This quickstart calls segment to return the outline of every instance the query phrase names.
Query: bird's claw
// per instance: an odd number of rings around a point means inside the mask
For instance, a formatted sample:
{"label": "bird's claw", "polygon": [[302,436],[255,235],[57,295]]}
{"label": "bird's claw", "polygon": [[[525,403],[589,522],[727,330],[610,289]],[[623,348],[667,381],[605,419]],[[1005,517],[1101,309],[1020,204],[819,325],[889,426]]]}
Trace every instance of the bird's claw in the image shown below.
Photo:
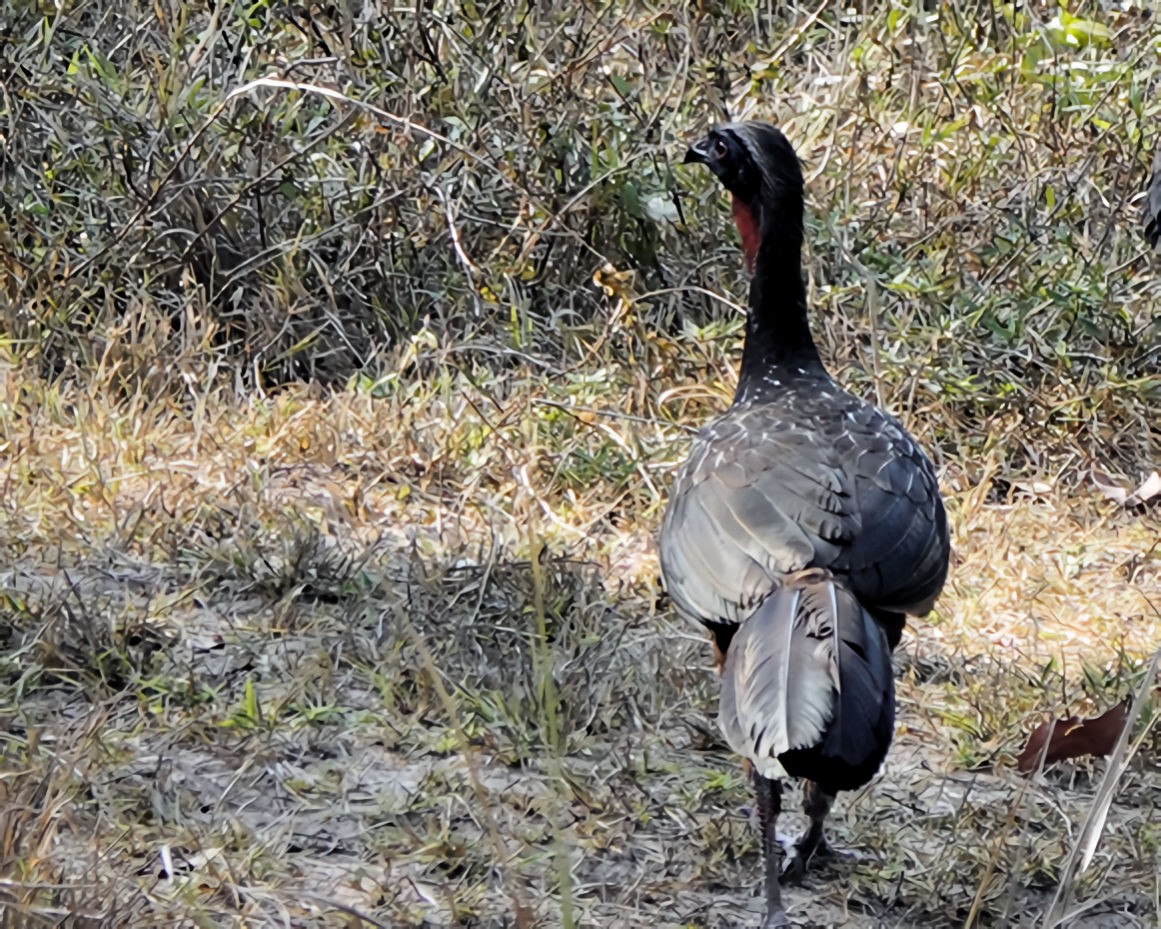
{"label": "bird's claw", "polygon": [[779,882],[783,884],[799,884],[805,876],[807,861],[795,847],[785,854],[779,878]]}
{"label": "bird's claw", "polygon": [[852,851],[837,849],[829,844],[824,836],[812,845],[805,837],[785,847],[784,858],[779,880],[783,884],[796,884],[801,882],[805,876],[807,867],[812,860],[826,858],[846,858],[853,859],[858,856]]}

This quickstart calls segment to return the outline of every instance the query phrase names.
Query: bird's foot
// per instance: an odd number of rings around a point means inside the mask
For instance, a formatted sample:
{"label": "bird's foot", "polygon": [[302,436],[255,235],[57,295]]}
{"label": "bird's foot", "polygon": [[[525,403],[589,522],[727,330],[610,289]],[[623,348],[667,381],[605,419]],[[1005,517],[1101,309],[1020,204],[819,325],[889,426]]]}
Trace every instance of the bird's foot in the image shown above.
{"label": "bird's foot", "polygon": [[844,859],[855,860],[860,856],[854,851],[834,847],[822,835],[813,840],[809,832],[797,841],[786,846],[780,878],[781,884],[797,884],[803,880],[809,864],[814,859]]}
{"label": "bird's foot", "polygon": [[[775,838],[779,845],[781,845],[785,854],[789,854],[799,840],[789,834],[781,832],[775,831]],[[740,814],[747,818],[756,828],[760,828],[758,815],[756,809],[748,805],[744,805],[738,808]]]}
{"label": "bird's foot", "polygon": [[798,852],[795,846],[785,855],[779,880],[783,884],[798,884],[803,880],[807,867],[808,859]]}
{"label": "bird's foot", "polygon": [[789,929],[790,924],[785,912],[780,906],[778,908],[769,910],[762,924],[762,929]]}
{"label": "bird's foot", "polygon": [[840,847],[832,845],[824,838],[822,838],[813,852],[813,858],[822,858],[855,861],[861,858],[860,853],[852,849]]}

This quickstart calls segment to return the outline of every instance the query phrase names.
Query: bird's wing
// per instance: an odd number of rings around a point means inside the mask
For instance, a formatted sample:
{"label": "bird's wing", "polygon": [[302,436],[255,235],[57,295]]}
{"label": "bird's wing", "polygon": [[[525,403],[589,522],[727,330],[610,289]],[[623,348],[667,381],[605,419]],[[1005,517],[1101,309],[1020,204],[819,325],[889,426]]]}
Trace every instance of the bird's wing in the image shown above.
{"label": "bird's wing", "polygon": [[788,390],[775,401],[734,408],[702,430],[673,491],[662,527],[660,553],[665,586],[683,612],[706,623],[739,623],[789,574],[807,567],[824,567],[846,578],[851,590],[868,608],[921,615],[929,611],[946,578],[950,547],[946,519],[932,466],[900,424],[883,411],[825,382],[813,390]]}
{"label": "bird's wing", "polygon": [[782,576],[813,564],[830,564],[859,534],[860,524],[851,482],[831,444],[808,423],[796,422],[767,406],[756,406],[749,410],[734,409],[702,430],[673,491],[661,530],[660,548],[662,571],[668,592],[685,613],[704,622],[740,623],[781,581]]}
{"label": "bird's wing", "polygon": [[846,578],[853,592],[869,607],[923,616],[930,610],[946,579],[950,550],[948,526],[933,466],[897,420],[878,408],[861,402],[850,405],[833,430],[833,443],[853,484],[861,518],[861,530],[827,567]]}

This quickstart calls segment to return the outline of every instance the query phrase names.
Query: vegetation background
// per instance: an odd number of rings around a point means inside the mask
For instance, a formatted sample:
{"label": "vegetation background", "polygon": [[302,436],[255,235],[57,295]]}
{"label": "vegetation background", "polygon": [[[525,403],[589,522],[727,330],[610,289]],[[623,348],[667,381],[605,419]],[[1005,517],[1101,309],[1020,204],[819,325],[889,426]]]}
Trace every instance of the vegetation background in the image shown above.
{"label": "vegetation background", "polygon": [[[0,926],[717,926],[754,922],[759,859],[744,780],[713,726],[715,687],[702,637],[663,602],[651,540],[688,432],[730,399],[746,284],[723,197],[709,177],[678,167],[685,142],[727,116],[775,119],[798,147],[808,179],[809,295],[822,352],[840,381],[898,411],[938,463],[953,525],[957,563],[937,615],[911,629],[899,653],[900,728],[884,774],[835,810],[834,834],[861,857],[817,869],[788,899],[792,919],[810,926],[1157,926],[1161,920],[1161,773],[1152,697],[1115,762],[1073,761],[1027,780],[1012,766],[1030,728],[1051,716],[1100,711],[1139,689],[1158,638],[1158,510],[1120,508],[1100,486],[1133,484],[1158,465],[1161,272],[1140,238],[1136,203],[1161,124],[1161,25],[1150,2],[695,2],[291,3],[229,0],[13,0],[0,7],[0,551]],[[1088,870],[1076,867],[1086,821],[1100,839]],[[1090,815],[1112,791],[1107,821]]]}

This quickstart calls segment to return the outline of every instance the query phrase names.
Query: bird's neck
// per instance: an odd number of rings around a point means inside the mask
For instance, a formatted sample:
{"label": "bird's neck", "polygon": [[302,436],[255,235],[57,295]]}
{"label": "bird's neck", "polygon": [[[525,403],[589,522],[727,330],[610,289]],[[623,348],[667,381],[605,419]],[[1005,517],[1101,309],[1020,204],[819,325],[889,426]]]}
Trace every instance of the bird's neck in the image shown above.
{"label": "bird's neck", "polygon": [[800,200],[797,206],[797,219],[792,204],[768,217],[759,247],[751,262],[753,273],[749,294],[747,322],[737,396],[751,393],[761,385],[774,380],[783,381],[807,374],[824,373],[808,324],[805,287],[801,267],[802,231]]}

